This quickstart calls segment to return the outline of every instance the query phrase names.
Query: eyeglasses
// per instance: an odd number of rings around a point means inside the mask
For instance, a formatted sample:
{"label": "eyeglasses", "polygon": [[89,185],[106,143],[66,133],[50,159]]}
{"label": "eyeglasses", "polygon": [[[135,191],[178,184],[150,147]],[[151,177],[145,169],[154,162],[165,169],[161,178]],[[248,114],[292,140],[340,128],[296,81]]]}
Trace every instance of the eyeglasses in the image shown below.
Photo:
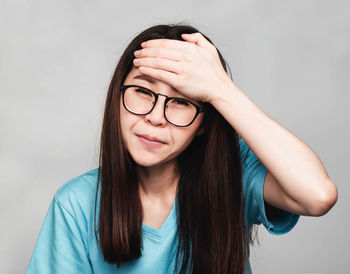
{"label": "eyeglasses", "polygon": [[168,122],[176,126],[182,127],[186,127],[192,124],[198,115],[206,110],[206,108],[198,106],[192,102],[183,98],[173,97],[169,97],[160,93],[156,93],[144,87],[136,85],[121,85],[121,91],[123,95],[123,104],[126,110],[134,114],[141,115],[146,115],[152,111],[160,95],[166,97],[164,104],[164,116]]}

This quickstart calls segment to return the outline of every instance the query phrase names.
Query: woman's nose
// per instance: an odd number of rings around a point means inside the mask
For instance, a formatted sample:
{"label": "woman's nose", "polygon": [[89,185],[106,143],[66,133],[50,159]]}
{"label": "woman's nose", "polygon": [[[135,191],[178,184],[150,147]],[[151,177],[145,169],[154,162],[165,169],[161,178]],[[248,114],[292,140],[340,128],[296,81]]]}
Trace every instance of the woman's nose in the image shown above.
{"label": "woman's nose", "polygon": [[163,125],[167,123],[167,121],[164,116],[164,104],[167,97],[163,95],[159,95],[158,98],[158,99],[151,112],[146,115],[145,114],[145,118],[153,124],[156,125]]}

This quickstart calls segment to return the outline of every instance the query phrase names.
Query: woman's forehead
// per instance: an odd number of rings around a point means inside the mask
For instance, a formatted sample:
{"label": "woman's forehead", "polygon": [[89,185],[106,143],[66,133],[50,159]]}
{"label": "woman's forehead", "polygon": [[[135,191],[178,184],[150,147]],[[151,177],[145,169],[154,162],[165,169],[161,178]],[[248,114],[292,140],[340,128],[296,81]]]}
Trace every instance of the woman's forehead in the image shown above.
{"label": "woman's forehead", "polygon": [[140,85],[145,83],[148,84],[146,87],[151,89],[151,87],[155,88],[156,86],[160,84],[164,85],[170,90],[173,92],[178,93],[178,92],[176,89],[169,85],[159,80],[155,79],[150,76],[143,74],[142,75],[134,65],[132,69],[127,76],[128,81],[136,82],[140,83]]}
{"label": "woman's forehead", "polygon": [[173,87],[159,80],[155,79],[150,76],[139,73],[137,69],[133,67],[127,77],[129,83],[132,79],[132,84],[137,84],[144,87],[148,88],[157,93],[162,93],[161,91],[157,90],[157,83],[162,83],[169,87],[170,87],[170,91],[168,95],[170,97],[177,97],[184,98],[191,101],[201,105],[204,103],[202,102],[197,100],[193,100],[193,99],[180,93]]}

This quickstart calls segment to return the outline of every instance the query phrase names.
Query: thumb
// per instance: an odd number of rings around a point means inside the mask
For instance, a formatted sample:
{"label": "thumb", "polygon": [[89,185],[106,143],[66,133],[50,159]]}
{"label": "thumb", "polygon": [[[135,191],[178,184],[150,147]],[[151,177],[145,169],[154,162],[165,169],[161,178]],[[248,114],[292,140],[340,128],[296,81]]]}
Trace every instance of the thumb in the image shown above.
{"label": "thumb", "polygon": [[209,45],[213,45],[199,32],[195,32],[197,33],[185,34],[181,34],[181,37],[185,40],[189,42],[195,43],[197,45],[201,47],[208,47]]}

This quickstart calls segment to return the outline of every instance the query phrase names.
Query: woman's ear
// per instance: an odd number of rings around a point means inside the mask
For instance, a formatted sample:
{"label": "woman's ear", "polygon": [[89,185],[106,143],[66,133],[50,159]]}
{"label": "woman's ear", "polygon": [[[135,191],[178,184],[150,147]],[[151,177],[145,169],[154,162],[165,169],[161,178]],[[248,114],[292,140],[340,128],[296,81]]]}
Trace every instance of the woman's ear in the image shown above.
{"label": "woman's ear", "polygon": [[204,118],[201,122],[201,124],[198,130],[197,131],[197,135],[201,135],[205,133],[208,130],[210,122],[207,120],[211,117],[206,115],[208,114],[206,114],[204,117]]}
{"label": "woman's ear", "polygon": [[203,126],[197,131],[197,135],[201,135],[205,133],[206,130]]}

